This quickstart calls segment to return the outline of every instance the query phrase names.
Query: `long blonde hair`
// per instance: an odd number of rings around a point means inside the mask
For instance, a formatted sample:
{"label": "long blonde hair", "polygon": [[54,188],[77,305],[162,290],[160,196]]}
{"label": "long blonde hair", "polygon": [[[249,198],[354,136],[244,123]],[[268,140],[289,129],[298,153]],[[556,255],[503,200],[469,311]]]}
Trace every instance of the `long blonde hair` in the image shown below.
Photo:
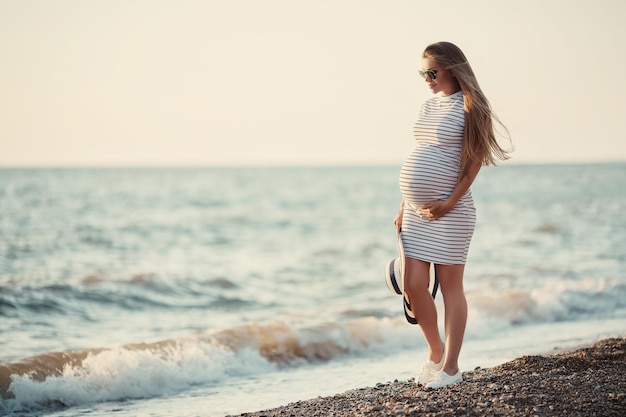
{"label": "long blonde hair", "polygon": [[496,140],[493,123],[494,119],[503,128],[510,142],[510,136],[508,130],[492,110],[489,102],[482,91],[467,59],[461,49],[449,42],[437,42],[426,47],[423,53],[423,58],[433,59],[445,69],[450,71],[452,75],[458,82],[463,93],[464,101],[465,123],[459,174],[459,178],[463,177],[468,164],[471,160],[480,161],[482,165],[496,165],[496,157],[501,160],[509,159],[509,153],[513,151],[513,146],[511,141],[511,148],[506,150],[501,147]]}

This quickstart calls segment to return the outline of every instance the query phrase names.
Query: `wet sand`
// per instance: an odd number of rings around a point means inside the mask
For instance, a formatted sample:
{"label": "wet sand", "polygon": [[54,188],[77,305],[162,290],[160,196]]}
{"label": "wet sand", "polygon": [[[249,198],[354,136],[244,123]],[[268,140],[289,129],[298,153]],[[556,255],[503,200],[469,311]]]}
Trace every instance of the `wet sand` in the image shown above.
{"label": "wet sand", "polygon": [[240,417],[293,417],[422,416],[574,416],[626,416],[626,338],[601,340],[593,345],[572,351],[543,356],[525,356],[489,369],[477,369],[463,373],[464,382],[436,390],[428,390],[414,384],[413,380],[380,383],[373,387],[356,389],[332,396],[300,401],[269,410],[243,413]]}

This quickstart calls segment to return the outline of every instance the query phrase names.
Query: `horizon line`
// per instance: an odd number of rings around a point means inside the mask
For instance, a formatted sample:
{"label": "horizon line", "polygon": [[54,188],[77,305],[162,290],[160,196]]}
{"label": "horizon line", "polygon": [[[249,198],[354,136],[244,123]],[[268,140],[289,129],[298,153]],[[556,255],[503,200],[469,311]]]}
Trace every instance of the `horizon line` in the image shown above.
{"label": "horizon line", "polygon": [[[208,163],[188,164],[165,163],[157,164],[57,164],[24,164],[6,165],[0,164],[0,169],[125,169],[178,169],[185,168],[196,169],[223,168],[227,169],[242,168],[355,168],[378,167],[390,167],[401,166],[401,163],[387,162],[366,163],[368,162],[324,163],[316,163],[222,163],[212,164]],[[597,160],[585,161],[581,160],[565,161],[513,161],[499,161],[496,167],[508,165],[518,166],[547,165],[588,165],[615,164],[626,163],[626,159],[608,159],[606,160]]]}

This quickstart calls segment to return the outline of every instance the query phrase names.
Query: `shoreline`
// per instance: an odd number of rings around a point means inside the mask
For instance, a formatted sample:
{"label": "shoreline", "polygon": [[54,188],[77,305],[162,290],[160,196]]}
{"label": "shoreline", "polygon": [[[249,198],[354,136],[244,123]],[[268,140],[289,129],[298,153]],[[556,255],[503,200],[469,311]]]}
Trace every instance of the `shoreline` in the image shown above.
{"label": "shoreline", "polygon": [[273,409],[230,415],[226,417],[293,417],[422,416],[482,416],[486,415],[503,416],[552,416],[556,415],[579,416],[626,416],[626,338],[612,338],[602,340],[592,345],[573,350],[546,355],[532,355],[524,356],[491,368],[480,368],[463,373],[464,382],[435,390],[427,390],[413,383],[413,379],[378,384],[374,387],[358,388],[339,394],[294,402]]}

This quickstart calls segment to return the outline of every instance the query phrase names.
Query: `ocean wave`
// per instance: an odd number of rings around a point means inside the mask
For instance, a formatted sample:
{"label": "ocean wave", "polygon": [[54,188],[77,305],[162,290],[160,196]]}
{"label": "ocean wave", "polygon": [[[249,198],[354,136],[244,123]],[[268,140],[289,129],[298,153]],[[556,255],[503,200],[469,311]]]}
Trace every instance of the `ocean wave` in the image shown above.
{"label": "ocean wave", "polygon": [[153,273],[133,274],[127,278],[112,279],[101,275],[87,275],[73,283],[51,283],[41,279],[30,280],[26,278],[14,277],[5,278],[4,282],[0,282],[0,317],[17,317],[23,314],[48,314],[61,315],[72,314],[84,315],[88,311],[93,311],[94,306],[111,307],[129,311],[156,309],[178,310],[192,308],[221,309],[230,309],[244,305],[250,307],[255,305],[255,300],[242,298],[239,293],[232,291],[240,286],[235,283],[222,277],[199,280],[183,279],[167,281]]}
{"label": "ocean wave", "polygon": [[[385,317],[385,311],[349,308],[340,308],[324,321],[310,316],[289,316],[266,322],[256,322],[199,332],[189,336],[167,339],[152,343],[139,342],[111,348],[100,347],[76,351],[44,353],[11,362],[0,362],[0,411],[15,412],[43,410],[109,401],[165,396],[182,392],[196,385],[214,386],[240,378],[250,378],[285,368],[292,368],[306,364],[331,361],[344,357],[374,354],[383,357],[398,351],[417,348],[421,340],[416,334],[417,329],[406,324],[400,313],[394,318]],[[468,293],[470,308],[478,315],[471,318],[467,339],[489,336],[495,327],[483,325],[490,320],[499,320],[503,327],[511,329],[522,324],[568,320],[577,321],[592,317],[613,317],[616,310],[626,309],[626,284],[616,279],[587,278],[579,281],[547,281],[542,285],[531,289],[487,290],[483,287]],[[343,322],[332,318],[343,317]]]}
{"label": "ocean wave", "polygon": [[401,332],[400,321],[367,317],[340,323],[330,322],[298,327],[281,320],[264,323],[250,323],[235,327],[204,332],[191,337],[165,340],[153,343],[128,344],[117,348],[99,348],[65,352],[48,352],[13,362],[0,362],[0,391],[4,412],[29,411],[80,405],[105,401],[152,397],[176,393],[198,384],[217,384],[234,377],[248,376],[317,361],[328,361],[343,355],[364,350],[373,345],[381,344],[389,338],[389,332]]}
{"label": "ocean wave", "polygon": [[517,324],[571,320],[576,320],[584,318],[595,318],[613,315],[617,310],[626,309],[626,282],[616,279],[594,278],[587,278],[580,280],[547,280],[535,288],[516,288],[487,290],[483,288],[468,293],[468,302],[473,309],[483,316],[507,321],[511,324]]}

